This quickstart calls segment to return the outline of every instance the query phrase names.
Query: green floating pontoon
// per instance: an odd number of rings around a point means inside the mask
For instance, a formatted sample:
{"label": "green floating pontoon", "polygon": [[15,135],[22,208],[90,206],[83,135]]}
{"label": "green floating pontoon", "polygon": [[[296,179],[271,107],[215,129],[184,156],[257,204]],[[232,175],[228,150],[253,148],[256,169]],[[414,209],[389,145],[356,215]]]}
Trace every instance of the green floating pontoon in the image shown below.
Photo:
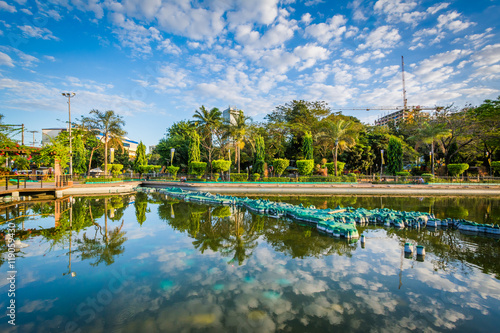
{"label": "green floating pontoon", "polygon": [[318,209],[313,206],[294,205],[287,203],[270,201],[265,199],[252,199],[245,197],[236,197],[202,192],[188,191],[177,188],[165,188],[161,189],[138,187],[137,191],[148,193],[157,192],[187,201],[205,204],[214,204],[244,207],[255,213],[267,215],[274,218],[288,217],[298,221],[314,224],[319,231],[327,233],[336,237],[343,237],[349,239],[355,239],[360,238],[355,224],[364,225],[370,223],[399,228],[442,227],[449,227],[458,229],[462,232],[469,232],[484,233],[495,236],[500,236],[500,226],[496,225],[480,224],[464,220],[444,219],[436,219],[434,215],[428,213],[399,211],[385,208],[369,210],[364,208],[340,207],[333,209]]}

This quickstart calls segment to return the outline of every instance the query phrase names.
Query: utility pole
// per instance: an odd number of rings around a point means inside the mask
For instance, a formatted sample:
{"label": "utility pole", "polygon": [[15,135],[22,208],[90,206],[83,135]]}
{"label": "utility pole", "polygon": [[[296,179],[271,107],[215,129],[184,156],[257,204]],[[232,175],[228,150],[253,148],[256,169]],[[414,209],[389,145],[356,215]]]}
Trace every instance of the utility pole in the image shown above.
{"label": "utility pole", "polygon": [[71,130],[72,126],[71,121],[71,98],[77,95],[73,92],[70,93],[62,93],[63,96],[68,98],[69,118],[69,142],[70,154],[69,173],[71,178],[73,174],[73,170],[72,151],[72,137]]}
{"label": "utility pole", "polygon": [[34,149],[35,145],[35,133],[38,133],[38,131],[28,131],[28,132],[33,134],[33,139],[32,146]]}

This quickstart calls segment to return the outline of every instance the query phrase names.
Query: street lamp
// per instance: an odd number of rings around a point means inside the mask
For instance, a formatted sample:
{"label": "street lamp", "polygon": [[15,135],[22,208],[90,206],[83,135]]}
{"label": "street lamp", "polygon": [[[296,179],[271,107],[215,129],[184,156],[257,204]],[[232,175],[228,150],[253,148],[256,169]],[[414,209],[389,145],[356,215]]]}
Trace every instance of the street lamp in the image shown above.
{"label": "street lamp", "polygon": [[175,152],[175,148],[171,148],[170,152],[171,150],[171,165],[173,165],[173,157]]}
{"label": "street lamp", "polygon": [[72,177],[73,171],[72,152],[72,140],[71,127],[72,129],[71,120],[71,98],[75,96],[76,94],[73,92],[69,92],[71,93],[62,93],[62,97],[63,96],[68,98],[69,119],[69,139],[70,157],[70,161],[69,172],[71,179]]}
{"label": "street lamp", "polygon": [[228,181],[230,181],[230,172],[231,160],[231,156],[230,149],[228,149],[229,159],[230,163],[229,168],[229,174]]}

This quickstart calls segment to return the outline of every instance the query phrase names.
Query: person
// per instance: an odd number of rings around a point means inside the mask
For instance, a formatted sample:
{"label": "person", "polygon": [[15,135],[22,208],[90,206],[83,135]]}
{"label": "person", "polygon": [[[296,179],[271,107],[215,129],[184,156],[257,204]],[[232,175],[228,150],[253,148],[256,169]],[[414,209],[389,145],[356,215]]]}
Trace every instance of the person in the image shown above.
{"label": "person", "polygon": [[419,178],[419,183],[422,184],[424,184],[424,181],[422,177]]}

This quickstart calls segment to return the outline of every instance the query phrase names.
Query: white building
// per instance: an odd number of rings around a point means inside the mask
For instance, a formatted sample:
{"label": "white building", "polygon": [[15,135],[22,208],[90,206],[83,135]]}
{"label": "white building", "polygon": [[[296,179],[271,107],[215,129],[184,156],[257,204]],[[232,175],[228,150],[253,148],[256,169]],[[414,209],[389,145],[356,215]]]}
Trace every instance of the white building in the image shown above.
{"label": "white building", "polygon": [[244,112],[243,111],[231,106],[230,106],[225,110],[224,110],[222,114],[223,118],[226,122],[228,122],[233,125],[237,124],[236,123],[236,117],[238,116],[240,112]]}

